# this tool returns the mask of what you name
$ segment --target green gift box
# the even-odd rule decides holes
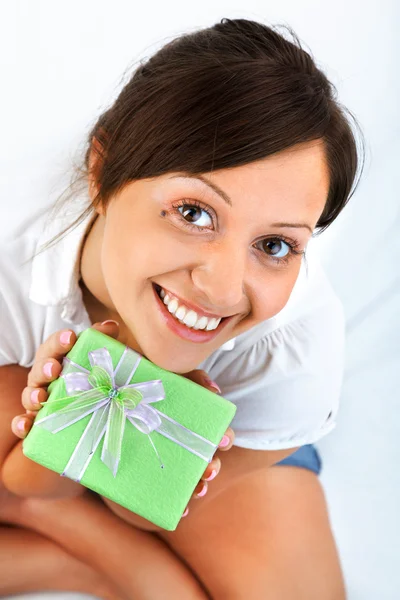
[[[175,530],[199,480],[215,452],[236,411],[234,404],[186,378],[163,369],[122,343],[90,327],[79,334],[76,343],[63,360],[63,369],[60,377],[48,386],[50,395],[36,417],[34,425],[23,442],[23,453],[32,460],[76,481],[167,530]]]

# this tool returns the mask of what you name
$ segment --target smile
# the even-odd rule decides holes
[[[177,299],[169,295],[158,285],[153,283],[153,289],[157,300],[157,304],[164,322],[175,334],[182,338],[193,342],[202,343],[209,341],[215,338],[230,321],[233,317],[220,318],[200,316],[194,311],[188,308],[183,304],[179,305]]]

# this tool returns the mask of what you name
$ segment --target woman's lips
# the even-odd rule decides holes
[[[158,308],[159,308],[161,316],[164,322],[169,328],[171,331],[183,339],[198,343],[208,342],[215,338],[230,321],[234,317],[223,318],[216,329],[209,331],[190,328],[178,321],[168,310],[167,306],[164,304],[157,291],[156,284],[153,283],[152,285]]]

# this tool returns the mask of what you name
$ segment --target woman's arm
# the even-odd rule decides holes
[[[52,471],[41,465],[31,460],[24,455],[22,449],[22,439],[14,447],[5,459],[2,471],[2,480],[5,487],[11,492],[19,496],[28,497],[51,498],[62,498],[73,497],[81,495],[85,492],[85,488],[80,484],[72,480],[65,477],[61,477],[59,473]]]
[[[19,365],[8,365],[0,367],[0,458],[1,480],[6,489],[19,496],[34,496],[46,498],[55,498],[76,496],[84,493],[85,488],[79,484],[52,471],[32,461],[22,453],[22,441],[17,438],[10,428],[12,418],[21,411],[21,395],[27,384],[27,380],[30,370]],[[33,421],[34,415],[30,415],[30,420]]]
[[[6,457],[17,443],[18,439],[11,430],[10,424],[12,419],[17,412],[21,410],[21,392],[26,383],[29,370],[18,365],[14,365],[0,366],[0,426],[1,430],[0,441],[0,470]]]

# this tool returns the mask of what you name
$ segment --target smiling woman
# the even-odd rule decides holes
[[[234,447],[204,477],[197,495],[206,499],[190,505],[189,514],[174,532],[159,531],[141,518],[103,498],[109,513],[139,529],[154,531],[148,536],[150,558],[165,563],[165,548],[170,547],[169,559],[191,568],[184,574],[205,587],[213,599],[260,598],[339,600],[345,597],[340,567],[317,474],[322,466],[312,445],[335,427],[343,372],[344,318],[342,306],[316,259],[305,260],[310,237],[325,230],[336,219],[355,190],[359,163],[356,139],[345,109],[335,100],[336,91],[291,30],[293,42],[266,25],[242,19],[224,19],[212,27],[174,39],[138,68],[110,108],[98,118],[86,141],[84,161],[57,221],[52,212],[42,232],[42,212],[17,234],[11,254],[0,271],[0,290],[15,290],[3,298],[3,335],[0,339],[0,365],[15,363],[32,368],[31,386],[42,389],[37,348],[58,370],[63,352],[53,339],[56,331],[67,328],[77,333],[97,322],[115,320],[120,326],[112,332],[118,339],[163,368],[211,386],[198,369],[208,373],[225,398],[236,404]],[[139,597],[190,597],[162,579],[144,583]],[[73,549],[70,533],[56,531],[49,507],[39,516],[43,533]],[[3,479],[16,486],[17,462],[6,461]],[[87,526],[80,544],[91,557],[94,544]],[[15,278],[34,249],[32,271]],[[76,503],[76,519],[85,523],[83,504]],[[81,215],[72,222],[73,201],[77,201]],[[289,455],[301,446],[303,451],[291,463]],[[231,446],[234,434],[227,432],[225,449]],[[101,571],[110,563],[107,559],[94,565]],[[83,198],[76,190],[83,181]]]

